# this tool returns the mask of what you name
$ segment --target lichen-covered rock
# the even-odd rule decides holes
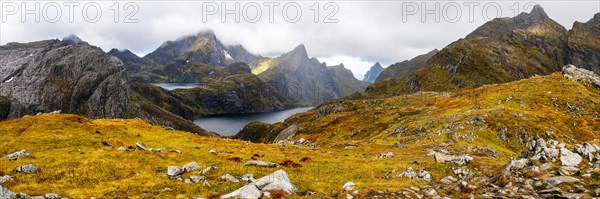
[[[260,167],[273,168],[279,166],[278,164],[270,162],[256,160],[252,160],[245,163],[244,166],[253,166]]]
[[[221,196],[221,198],[259,198],[263,196],[263,192],[276,190],[279,191],[283,191],[291,196],[299,190],[291,183],[289,178],[286,172],[282,170],[278,170],[273,173],[268,175],[261,178],[232,192],[225,195]]]
[[[193,161],[183,166],[182,168],[185,172],[196,171],[201,171],[201,167],[197,162]]]
[[[35,165],[31,164],[26,164],[28,165],[23,165],[16,168],[15,171],[21,173],[30,174],[34,173],[38,173],[39,169]]]
[[[5,158],[9,160],[16,160],[21,157],[30,156],[32,155],[24,149],[13,153],[6,156]]]

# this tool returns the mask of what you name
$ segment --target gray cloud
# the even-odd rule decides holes
[[[120,23],[114,23],[113,12],[108,8],[116,2],[100,1],[102,16],[97,23],[87,23],[81,15],[81,8],[87,2],[81,2],[76,12],[74,23],[68,23],[66,7],[63,11],[62,19],[57,23],[48,23],[43,20],[39,23],[34,22],[32,16],[28,16],[26,23],[22,23],[19,15],[6,16],[7,23],[0,23],[0,43],[4,44],[13,41],[22,42],[54,38],[61,38],[72,33],[93,44],[107,50],[112,48],[129,49],[142,56],[158,47],[162,42],[209,29],[213,30],[225,44],[241,44],[254,53],[269,56],[275,56],[290,50],[300,43],[305,44],[310,56],[321,58],[331,65],[346,61],[345,66],[349,68],[360,78],[374,62],[379,61],[385,66],[425,53],[435,48],[439,49],[464,36],[485,22],[483,5],[494,3],[490,1],[474,2],[480,4],[474,11],[474,21],[470,22],[467,16],[468,8],[463,6],[464,2],[456,2],[461,5],[462,17],[457,23],[451,23],[442,19],[439,23],[435,22],[433,15],[427,15],[424,23],[419,15],[411,15],[403,22],[403,5],[409,4],[422,6],[424,2],[414,1],[395,2],[391,1],[352,1],[334,2],[340,8],[335,16],[339,23],[313,23],[313,12],[308,8],[316,2],[301,1],[302,19],[295,24],[284,21],[281,8],[285,1],[275,10],[274,23],[269,23],[267,17],[267,7],[262,7],[262,20],[256,23],[248,23],[242,19],[240,23],[234,22],[233,15],[228,15],[226,23],[222,23],[220,16],[210,16],[205,24],[202,19],[202,1],[180,1],[176,3],[168,1],[136,1],[140,11],[135,15],[139,23],[121,23],[122,19],[127,13],[123,8],[124,2],[120,1]],[[588,21],[600,8],[600,3],[596,1],[551,1],[538,3],[544,7],[549,16],[567,28],[571,28],[574,21]],[[499,1],[503,16],[508,17],[515,15],[514,8],[519,7],[519,11],[530,11],[524,9],[528,2],[522,1],[511,2]],[[326,2],[320,1],[320,21],[328,13],[322,8]],[[432,9],[436,2],[426,0],[425,5]],[[449,8],[446,19],[457,15]],[[487,15],[494,17],[495,13],[492,9],[488,9]],[[441,8],[449,1],[439,1]],[[49,1],[41,1],[42,6]],[[250,3],[244,0],[241,5]],[[215,1],[219,6],[222,2]],[[229,1],[228,6],[234,5]],[[56,2],[60,5],[64,2]]]

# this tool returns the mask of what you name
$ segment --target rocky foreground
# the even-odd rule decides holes
[[[201,136],[151,125],[144,120],[89,120],[75,115],[45,114],[1,122],[0,152],[4,157],[0,162],[1,197],[74,198],[274,198],[288,197],[309,198],[579,198],[600,197],[600,148],[598,143],[600,100],[596,74],[571,66],[565,66],[562,73],[536,77],[506,84],[492,85],[456,93],[426,93],[378,99],[366,99],[359,96],[326,103],[306,113],[296,115],[282,123],[262,126],[255,136],[239,136],[276,144],[257,144],[243,141]],[[255,129],[244,130],[248,135]]]

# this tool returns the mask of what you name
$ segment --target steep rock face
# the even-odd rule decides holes
[[[343,68],[343,66],[339,67],[328,68],[325,63],[320,63],[316,58],[309,58],[304,45],[299,45],[292,51],[273,59],[264,59],[259,63],[252,63],[253,68],[262,67],[261,71],[265,71],[258,74],[259,77],[267,82],[285,96],[291,99],[310,104],[314,104],[341,97],[357,92],[363,91],[367,84],[354,78],[349,70],[337,70]]]
[[[136,117],[148,120],[155,124],[167,126],[208,136],[208,133],[191,122],[143,100],[138,93],[133,92],[129,86],[127,75],[122,63],[118,58],[107,55],[99,48],[80,41],[75,43],[73,39],[63,41],[55,40],[41,41],[23,44],[11,43],[0,47],[0,100],[1,114],[7,115],[1,118],[17,118],[22,116],[55,111],[59,110],[64,113],[74,113],[90,118],[132,118]]]
[[[420,66],[424,64],[436,54],[439,52],[436,48],[434,50],[422,55],[417,56],[410,60],[407,60],[393,64],[388,67],[383,71],[381,73],[377,78],[375,82],[380,82],[385,80],[401,78],[410,73]]]
[[[420,91],[450,91],[459,89],[476,87],[487,84],[507,82],[521,79],[537,75],[546,75],[558,71],[567,61],[567,30],[547,16],[540,7],[536,6],[530,14],[524,13],[510,19],[494,20],[485,24],[464,39],[459,40],[444,48],[423,65],[401,78],[393,80],[389,83],[383,82],[386,86],[369,88],[368,92],[375,95],[392,95],[410,93]],[[513,22],[504,22],[511,19]]]
[[[371,66],[369,70],[365,75],[363,79],[363,81],[367,82],[374,83],[377,78],[384,70],[384,69],[380,64],[378,61],[375,65]]]
[[[569,36],[568,42],[569,54],[569,59],[570,63],[582,68],[592,71],[597,74],[600,74],[600,13],[594,15],[594,17],[585,23],[575,22]]]
[[[11,107],[8,117],[12,118],[44,112],[59,110],[70,113],[75,113],[93,118],[101,117],[114,118],[127,116],[124,111],[128,103],[128,97],[131,91],[126,84],[126,74],[119,59],[105,55],[99,48],[88,45],[76,44],[72,45],[56,40],[48,40],[46,46],[39,48],[32,46],[13,47],[5,46],[0,52],[0,64],[2,68],[0,72],[0,96],[4,96],[10,99]]]

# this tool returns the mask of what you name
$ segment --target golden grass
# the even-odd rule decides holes
[[[600,98],[598,90],[566,79],[558,74],[503,84],[491,85],[455,93],[423,93],[378,99],[342,100],[328,103],[346,107],[348,111],[331,114],[317,118],[317,110],[294,116],[285,122],[300,124],[300,134],[294,138],[305,138],[319,145],[314,149],[303,146],[246,143],[242,141],[198,136],[178,131],[166,130],[139,120],[89,120],[75,115],[41,115],[0,122],[0,154],[5,155],[25,148],[34,155],[16,161],[0,160],[0,174],[13,174],[17,179],[3,185],[14,191],[37,195],[53,192],[72,198],[98,197],[105,198],[182,198],[194,196],[206,197],[227,193],[245,184],[226,182],[219,178],[224,172],[237,176],[249,173],[260,177],[278,169],[245,167],[241,165],[255,154],[265,155],[260,160],[280,163],[287,159],[302,165],[298,168],[285,168],[294,184],[302,191],[317,191],[317,195],[308,197],[344,197],[341,188],[346,181],[354,181],[365,195],[369,190],[398,191],[405,187],[426,185],[421,181],[397,178],[384,179],[383,174],[394,169],[400,171],[410,166],[414,169],[424,168],[432,174],[435,182],[450,174],[454,165],[435,163],[433,157],[427,155],[429,150],[443,149],[476,157],[467,167],[479,176],[498,173],[509,160],[518,156],[523,147],[516,137],[525,135],[535,137],[552,138],[563,141],[574,139],[580,142],[597,139],[600,131],[598,116]],[[165,173],[154,172],[156,168],[166,168],[171,165],[181,166],[195,160],[203,167],[218,166],[218,171],[206,175],[213,188],[166,179]],[[141,141],[149,147],[182,150],[182,154],[166,152],[160,153],[140,151],[126,152],[103,146],[103,140],[115,146],[132,146]],[[18,166],[31,163],[41,168],[39,174],[15,174],[11,171]],[[474,146],[488,146],[500,154],[495,158],[484,153],[467,150]],[[496,135],[501,126],[508,126],[510,142],[501,141]],[[405,125],[409,130],[403,134],[390,136],[386,133]],[[392,151],[397,157],[386,159],[374,159],[379,153]],[[568,112],[565,107],[568,101],[584,109],[577,112]],[[485,115],[485,124],[476,124],[468,122],[477,115]],[[474,135],[472,140],[456,138],[456,135]],[[455,143],[447,147],[439,144],[457,139]],[[554,136],[548,137],[544,130],[554,130]],[[220,152],[215,156],[207,152],[213,148]],[[396,143],[403,143],[403,148],[392,147]],[[343,149],[348,145],[359,145],[352,149]],[[422,132],[414,130],[421,126],[427,129]],[[170,187],[172,191],[162,192],[163,187]],[[306,156],[313,161],[300,162]],[[241,162],[231,161],[237,157],[242,158]],[[352,132],[360,132],[350,138]]]

